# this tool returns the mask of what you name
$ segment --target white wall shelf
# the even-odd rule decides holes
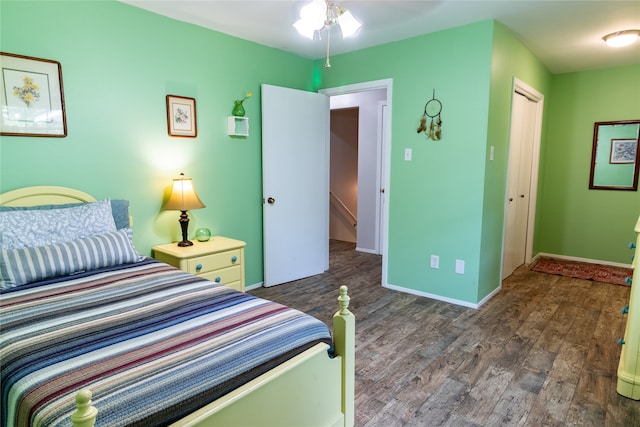
[[[228,135],[233,136],[249,136],[249,119],[246,117],[232,116],[228,116]]]

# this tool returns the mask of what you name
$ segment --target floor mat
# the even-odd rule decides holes
[[[531,269],[533,271],[565,276],[619,285],[630,286],[624,279],[632,277],[632,269],[628,268],[612,266],[575,261],[564,260],[546,257],[540,257]]]

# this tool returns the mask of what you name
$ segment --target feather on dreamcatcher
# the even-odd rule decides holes
[[[442,134],[442,122],[441,118],[442,104],[439,100],[435,98],[435,88],[433,94],[433,98],[425,104],[424,112],[420,120],[420,124],[417,130],[417,134],[423,132],[428,136],[426,137],[435,141],[441,140]],[[429,117],[431,119],[427,129],[427,121]]]

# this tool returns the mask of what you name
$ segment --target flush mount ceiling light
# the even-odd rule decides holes
[[[315,0],[304,6],[300,12],[300,18],[294,25],[300,34],[312,40],[317,37],[321,39],[321,33],[325,31],[327,40],[327,52],[325,65],[326,69],[331,67],[329,57],[331,29],[338,24],[342,32],[343,38],[349,37],[355,34],[361,26],[361,23],[346,9],[337,5],[337,3],[329,0]]]
[[[621,47],[629,45],[637,41],[640,37],[640,30],[623,30],[625,31],[620,31],[609,34],[603,37],[604,42],[609,46],[614,47]]]

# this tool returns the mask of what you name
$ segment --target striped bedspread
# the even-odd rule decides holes
[[[220,286],[153,260],[148,259],[130,266],[70,277],[66,280],[5,293],[0,296],[0,318],[1,406],[3,426],[70,426],[69,416],[74,410],[74,396],[82,388],[92,389],[94,406],[99,409],[96,426],[152,426],[169,424],[319,342],[332,342],[327,326],[318,320],[293,309]]]

